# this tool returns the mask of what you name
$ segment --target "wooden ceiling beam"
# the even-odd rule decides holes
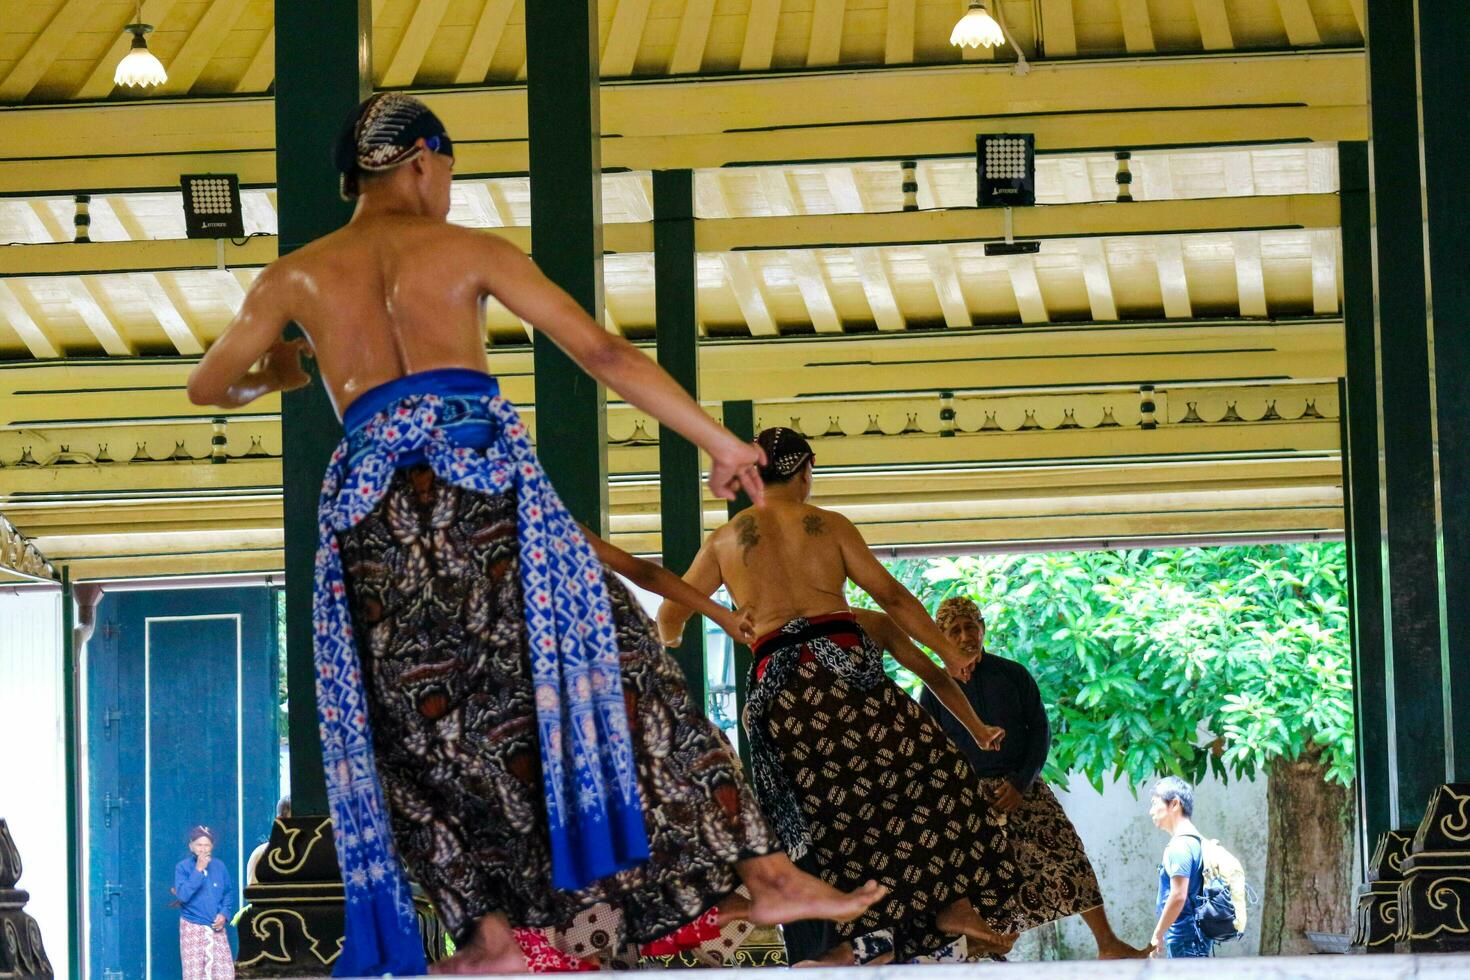
[[[93,198],[92,207],[95,211],[99,206],[111,211],[131,241],[148,241],[151,237],[132,210],[125,197],[116,195]]]
[[[267,32],[245,72],[236,83],[233,90],[240,94],[262,93],[269,90],[274,80],[275,60],[275,35],[273,25]]]
[[[494,58],[507,28],[515,0],[485,0],[475,25],[468,48],[456,74],[455,83],[459,85],[479,85],[485,82],[489,74]]]
[[[1060,205],[1014,211],[1013,232],[1017,238],[1057,239],[1173,235],[1253,229],[1336,229],[1340,218],[1336,194],[1319,194],[1136,202],[1124,208],[1108,202]],[[1002,240],[1005,233],[1002,214],[988,210],[965,209],[776,217],[703,219],[696,226],[697,245],[701,252],[929,244]],[[0,249],[0,276],[84,275],[117,272],[207,270],[217,266],[217,244],[209,240],[174,239],[149,241],[51,245],[45,248]],[[611,253],[645,253],[651,251],[651,223],[617,223],[604,226],[605,248]],[[226,259],[231,268],[256,269],[276,258],[277,239],[266,234],[227,248]],[[531,247],[528,227],[497,228],[499,234],[524,249]]]
[[[29,42],[0,83],[0,103],[22,103],[63,52],[66,46],[96,13],[97,3],[93,0],[66,0],[36,37]]]
[[[400,37],[391,59],[378,83],[381,88],[402,88],[413,84],[448,8],[449,0],[418,0],[408,23]]]
[[[1268,313],[1265,289],[1260,239],[1257,235],[1246,233],[1238,233],[1230,235],[1235,257],[1236,276],[1239,293],[1239,312],[1242,317],[1266,317]]]
[[[1321,45],[1322,41],[1308,0],[1277,0],[1277,5],[1280,12],[1289,42],[1295,47],[1315,47]]]
[[[1128,53],[1154,53],[1156,49],[1152,28],[1152,22],[1148,7],[1147,0],[1117,0],[1125,39],[1125,46]]]
[[[721,256],[729,283],[752,336],[776,336],[779,332],[766,300],[759,276],[748,264],[748,257],[742,253],[727,253]]]
[[[1313,313],[1319,315],[1333,315],[1339,311],[1340,272],[1338,255],[1340,238],[1337,232],[1330,230],[1312,231],[1312,257]]]
[[[74,237],[74,229],[68,229],[57,217],[48,200],[32,198],[29,202],[31,213],[40,229],[46,235],[46,240],[52,243],[71,242]]]
[[[741,71],[764,71],[771,67],[782,4],[782,0],[751,0],[739,66]]]
[[[1037,324],[1049,322],[1049,314],[1045,306],[1037,274],[1034,255],[1013,255],[1007,257],[1006,262],[1022,324]]]
[[[838,214],[859,214],[868,212],[868,207],[857,182],[854,170],[849,166],[833,166],[825,168],[826,182]]]
[[[157,322],[168,336],[178,354],[185,356],[203,355],[204,347],[198,335],[185,319],[171,297],[167,293],[157,274],[147,273],[134,273],[127,278],[143,293]]]
[[[846,0],[815,0],[806,63],[810,67],[817,67],[835,65],[839,62],[846,9]]]
[[[884,63],[890,65],[911,64],[914,60],[916,6],[914,0],[889,0],[886,13],[886,31],[884,55]]]
[[[212,0],[178,52],[167,66],[168,80],[156,90],[158,95],[175,96],[188,94],[210,61],[218,51],[248,5],[248,0]]]
[[[873,248],[857,248],[853,252],[865,293],[877,327],[881,331],[900,331],[905,330],[906,322],[895,295],[890,277],[881,251]]]
[[[627,77],[633,74],[652,0],[618,0],[607,37],[601,53],[600,69],[603,78]]]
[[[25,307],[12,288],[4,279],[0,279],[0,318],[14,330],[34,358],[41,359],[57,358],[61,356],[58,348]]]
[[[103,297],[88,276],[62,280],[72,305],[105,353],[114,357],[128,357],[136,355],[136,351],[130,343],[122,337],[108,312],[103,308]]]
[[[794,250],[787,253],[798,288],[801,293],[814,329],[820,334],[841,334],[843,330],[841,318],[832,299],[830,288],[824,270],[824,265],[815,250]]]
[[[1249,229],[1338,228],[1339,220],[1338,201],[1333,194],[1139,201],[1122,208],[1110,202],[1053,206],[1013,211],[1013,233],[1016,238],[1063,239],[1097,236],[1142,236],[1231,231]],[[1005,238],[1004,218],[997,208],[784,217],[738,218],[699,221],[696,233],[699,250],[712,252],[763,248],[815,248],[832,246],[919,245],[938,242],[993,241]]]
[[[1077,53],[1073,7],[1073,0],[1040,0],[1040,11],[1042,30],[1043,53],[1046,58],[1068,58],[1075,57]]]
[[[1367,138],[1365,77],[1361,52],[1321,52],[1306,56],[1161,57],[1124,62],[1064,61],[1038,63],[1024,79],[1005,72],[976,72],[962,65],[745,77],[715,82],[680,79],[602,85],[603,118],[605,166],[640,170],[782,162],[950,155],[972,152],[978,117],[999,131],[1034,132],[1042,152],[1300,140],[1334,141]],[[0,194],[94,193],[177,187],[177,174],[191,170],[235,172],[246,186],[274,183],[274,113],[270,98],[121,102],[102,111],[88,107],[23,108],[6,112],[7,135],[28,148],[29,158],[0,160]],[[523,88],[451,90],[426,96],[459,142],[457,168],[466,175],[526,172],[528,162]],[[995,105],[1025,105],[1029,114],[993,118]],[[914,105],[926,106],[923,118],[914,118]]]
[[[1225,5],[1225,0],[1192,0],[1200,33],[1203,48],[1207,51],[1220,51],[1233,50],[1235,45]]]
[[[948,246],[943,244],[924,245],[924,251],[947,327],[952,328],[967,328],[974,325],[957,271],[953,256]]]
[[[1077,241],[1093,321],[1115,321],[1119,319],[1112,286],[1111,274],[1107,260],[1104,238],[1087,238]]]
[[[1190,319],[1193,315],[1192,307],[1183,259],[1182,242],[1178,237],[1164,235],[1155,239],[1155,255],[1165,317],[1172,319]]]
[[[701,71],[709,34],[713,21],[716,0],[686,0],[674,49],[668,69],[670,76],[694,74]]]

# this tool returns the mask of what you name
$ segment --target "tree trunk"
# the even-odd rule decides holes
[[[1354,808],[1351,788],[1328,783],[1317,751],[1310,748],[1295,762],[1277,758],[1268,769],[1268,839],[1264,902],[1260,915],[1261,955],[1312,954],[1317,950],[1305,934],[1311,932],[1343,934],[1349,932],[1352,881]]]

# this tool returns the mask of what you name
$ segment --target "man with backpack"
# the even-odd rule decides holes
[[[1171,836],[1159,868],[1158,921],[1152,939],[1154,958],[1207,957],[1213,955],[1214,944],[1241,938],[1246,927],[1249,893],[1242,864],[1215,839],[1204,839],[1192,822],[1193,788],[1182,778],[1171,776],[1158,781],[1151,796],[1150,815],[1156,825]]]

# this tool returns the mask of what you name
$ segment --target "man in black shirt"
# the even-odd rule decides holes
[[[973,600],[958,596],[943,601],[935,618],[943,633],[965,652],[978,655],[961,673],[953,675],[981,718],[1007,732],[999,749],[983,750],[926,686],[920,698],[921,705],[936,718],[970,762],[998,819],[1005,824],[1020,872],[1013,921],[993,923],[1001,931],[1019,932],[1080,912],[1095,937],[1101,959],[1145,957],[1148,953],[1121,942],[1108,922],[1095,873],[1075,829],[1051,790],[1039,776],[1050,750],[1050,725],[1037,685],[1027,669],[1019,663],[984,651],[985,620]]]

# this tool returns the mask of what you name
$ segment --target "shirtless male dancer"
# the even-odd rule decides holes
[[[728,499],[738,486],[760,500],[759,451],[716,424],[650,358],[603,328],[504,239],[447,224],[454,148],[439,119],[414,97],[389,92],[367,99],[350,117],[334,148],[345,194],[358,202],[351,223],[263,269],[236,317],[189,377],[193,403],[235,407],[310,383],[300,356],[313,356],[347,432],[323,483],[314,611],[318,706],[331,812],[346,893],[346,937],[336,974],[422,973],[426,967],[404,865],[428,894],[459,949],[440,972],[502,972],[526,965],[507,926],[558,926],[598,902],[620,909],[628,941],[648,942],[686,924],[746,883],[754,923],[856,918],[884,894],[873,882],[845,894],[794,867],[768,829],[724,737],[707,719],[645,617],[615,577],[607,575],[541,470],[525,426],[486,370],[483,303],[491,295],[556,343],[588,373],[709,453],[711,491]],[[290,322],[300,324],[308,340],[281,339]]]
[[[899,962],[937,950],[963,934],[988,952],[1004,953],[1016,937],[994,931],[986,921],[1003,910],[1015,872],[965,759],[935,721],[885,675],[881,650],[855,620],[843,593],[849,578],[864,590],[907,632],[934,650],[956,671],[969,659],[938,628],[923,607],[875,558],[852,523],[836,512],[809,506],[814,455],[807,441],[793,429],[775,428],[760,433],[766,500],[744,511],[708,538],[684,578],[706,595],[724,584],[740,608],[753,610],[758,635],[748,686],[747,723],[756,795],[787,851],[799,865],[838,887],[876,877],[890,894],[859,919],[833,930],[838,941],[882,929],[892,930]],[[659,612],[660,633],[671,635],[689,618],[688,608],[666,600]],[[997,746],[1005,733],[987,725],[974,734],[987,746]],[[789,951],[793,958],[813,958],[825,950]]]

